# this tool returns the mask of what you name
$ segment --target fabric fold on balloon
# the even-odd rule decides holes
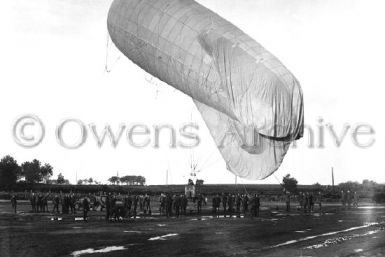
[[[263,179],[269,176],[276,171],[282,162],[286,153],[290,146],[291,140],[279,140],[266,137],[259,134],[254,130],[245,128],[238,122],[232,119],[228,116],[208,106],[197,101],[194,101],[204,120],[226,164],[227,169],[237,176],[243,178],[254,180]]]

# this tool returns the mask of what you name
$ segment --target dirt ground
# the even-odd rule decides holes
[[[55,216],[49,213],[37,214],[30,213],[30,206],[27,201],[19,203],[17,214],[12,213],[9,201],[2,201],[0,205],[0,256],[88,256],[92,257],[107,256],[262,256],[385,256],[385,206],[365,206],[352,210],[343,210],[336,206],[325,206],[322,213],[305,214],[295,210],[287,214],[282,205],[277,211],[275,206],[262,203],[261,217],[256,218],[242,217],[213,217],[208,205],[201,215],[191,215],[168,219],[154,212],[152,217],[141,217],[135,220],[119,222],[105,222],[103,212],[91,212],[89,222],[80,221],[81,214]]]

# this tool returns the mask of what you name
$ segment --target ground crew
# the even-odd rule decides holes
[[[290,200],[290,194],[288,191],[286,194],[286,211],[289,212],[290,212],[291,208],[290,203],[291,198]]]
[[[88,218],[88,212],[90,208],[89,203],[89,201],[87,197],[84,197],[83,201],[82,205],[83,203],[83,220],[86,222]]]
[[[13,194],[11,198],[11,202],[12,208],[14,211],[15,214],[17,211],[17,199],[15,194]]]

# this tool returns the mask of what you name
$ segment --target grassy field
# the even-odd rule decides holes
[[[205,207],[202,215],[191,215],[168,219],[158,214],[155,202],[153,206],[153,217],[143,216],[135,220],[126,220],[122,222],[105,222],[103,212],[91,212],[89,222],[80,221],[81,214],[56,216],[59,220],[49,213],[31,214],[28,202],[20,201],[17,214],[13,214],[8,201],[0,201],[0,256],[89,256],[93,257],[106,256],[265,256],[385,256],[385,206],[365,206],[352,210],[343,210],[337,205],[326,205],[322,212],[317,211],[311,214],[305,214],[295,210],[288,213],[283,210],[283,204],[262,202],[261,216],[253,219],[247,215],[238,217],[213,216],[209,207]]]

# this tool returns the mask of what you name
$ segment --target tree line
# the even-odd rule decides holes
[[[111,184],[118,185],[121,183],[123,184],[130,185],[141,185],[141,186],[145,185],[146,180],[145,177],[141,176],[130,175],[126,175],[121,177],[115,176],[110,177],[108,180]]]
[[[16,159],[9,155],[6,155],[0,161],[0,188],[5,189],[13,188],[17,183],[22,181],[29,184],[49,184],[70,185],[69,181],[60,173],[58,174],[57,179],[51,179],[53,172],[53,167],[48,163],[43,163],[36,159],[19,164]],[[142,176],[128,176],[130,175],[121,177],[115,176],[108,179],[111,184],[118,185],[121,183],[128,185],[145,185],[146,179]],[[85,179],[81,179],[77,181],[77,185],[101,185],[102,183],[97,181],[92,178]]]
[[[28,183],[46,183],[50,178],[53,174],[53,169],[51,165],[47,163],[43,164],[39,160],[35,159],[31,161],[27,161],[19,165],[17,161],[11,156],[7,155],[0,160],[0,187],[4,188],[11,187],[17,183],[17,181],[24,180]]]

